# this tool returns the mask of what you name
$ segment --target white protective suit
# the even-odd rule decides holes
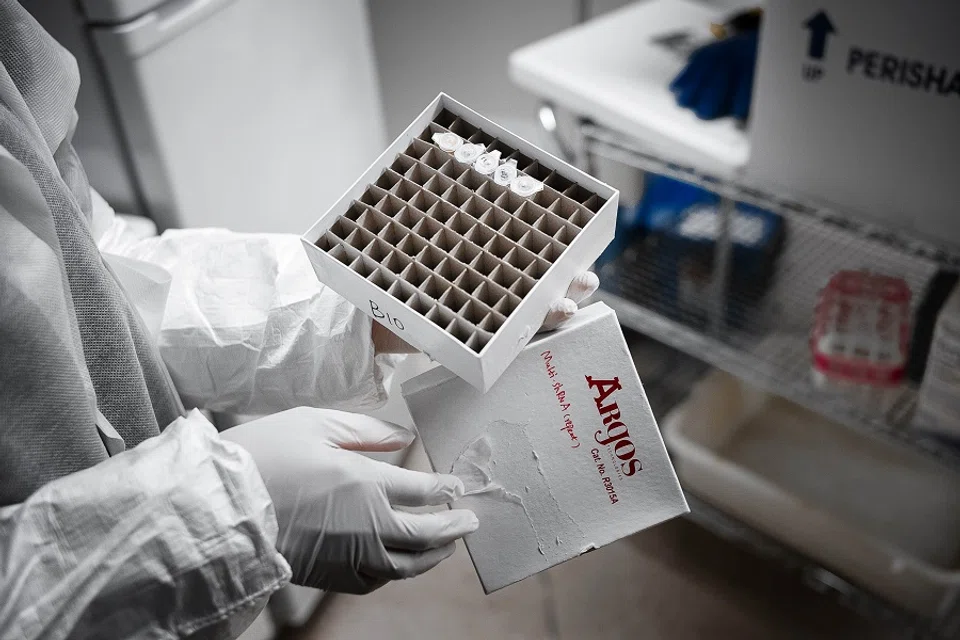
[[[176,391],[187,406],[242,413],[265,413],[303,405],[359,410],[381,404],[392,364],[374,355],[370,319],[317,282],[296,236],[236,234],[220,230],[171,231],[156,239],[134,240],[114,221],[111,209],[91,194],[70,142],[77,118],[73,108],[79,81],[75,63],[14,0],[0,0],[0,411],[0,638],[125,637],[231,637],[256,617],[269,595],[289,580],[290,568],[276,549],[277,523],[271,500],[249,453],[221,437],[197,410],[184,411]]]
[[[236,234],[221,230],[169,231],[159,238],[137,239],[91,189],[70,141],[77,121],[74,105],[79,82],[75,61],[13,0],[0,0],[0,361],[0,635],[1,639],[234,637],[259,613],[269,596],[293,577],[296,583],[363,594],[389,580],[421,574],[452,553],[455,541],[480,525],[468,510],[411,513],[394,507],[446,504],[463,492],[458,478],[399,469],[362,457],[355,451],[394,450],[408,444],[413,435],[385,422],[310,407],[359,410],[381,405],[394,362],[375,354],[371,320],[318,282],[296,236]],[[576,312],[577,302],[597,288],[597,277],[585,272],[545,316],[545,327],[553,327]],[[277,413],[219,434],[195,408],[237,413]]]

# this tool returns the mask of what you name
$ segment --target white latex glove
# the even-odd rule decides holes
[[[553,304],[548,311],[540,330],[541,332],[555,329],[574,316],[580,303],[599,289],[599,278],[594,272],[586,271],[576,276],[571,282],[565,296]]]
[[[356,451],[394,451],[409,446],[415,434],[398,426],[357,414],[303,407],[276,414],[226,430],[221,436],[244,447],[254,458],[274,505],[279,525],[277,548],[291,566],[294,583],[326,590],[358,594],[369,592],[391,580],[413,577],[427,571],[454,552],[456,539],[476,530],[479,522],[472,512],[462,509],[419,514],[401,511],[393,507],[437,505],[452,502],[464,494],[462,482],[453,476],[411,471],[364,457]]]

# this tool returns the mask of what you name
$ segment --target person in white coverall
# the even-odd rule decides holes
[[[317,281],[296,236],[239,234],[221,230],[180,230],[143,240],[134,239],[89,186],[70,141],[77,119],[74,106],[79,80],[75,62],[14,0],[0,2],[0,638],[235,637],[257,616],[269,596],[288,581],[335,591],[365,593],[389,581],[422,573],[453,553],[454,541],[479,526],[471,511],[411,513],[393,507],[446,504],[460,495],[463,484],[452,476],[414,472],[371,460],[356,452],[396,450],[410,444],[413,434],[392,424],[338,410],[372,408],[382,403],[393,364],[390,354],[405,346]],[[596,289],[596,276],[582,274],[546,317],[552,326],[573,314],[578,300]],[[218,434],[196,408],[251,414],[273,414]]]

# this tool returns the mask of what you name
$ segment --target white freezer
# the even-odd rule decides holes
[[[80,119],[75,143],[93,184],[117,209],[150,215],[160,227],[222,226],[241,231],[299,232],[328,208],[385,146],[384,123],[366,3],[359,0],[298,1],[282,0],[82,0],[79,6],[67,0],[25,0],[25,5],[51,33],[78,57],[82,85],[77,107]],[[340,149],[336,156],[323,154],[323,147]]]

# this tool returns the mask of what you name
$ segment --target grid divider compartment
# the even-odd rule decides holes
[[[389,168],[397,173],[402,175],[404,174],[417,164],[417,160],[405,153],[400,153],[396,158]]]
[[[456,117],[452,123],[448,127],[450,131],[460,136],[466,140],[478,132],[479,132],[479,128],[467,122],[460,117]]]
[[[401,177],[399,179],[389,190],[395,196],[407,202],[421,191],[420,186],[411,181]]]
[[[450,178],[457,182],[470,168],[469,166],[454,159],[450,159],[443,163],[436,171],[439,174]]]
[[[316,242],[317,247],[476,353],[483,350],[535,286],[605,203],[603,199],[445,108],[421,133],[409,143]],[[501,162],[515,161],[519,172],[542,182],[542,189],[526,198],[443,150],[432,140],[435,134],[449,132],[459,135],[465,143],[481,144],[487,152],[499,152]]]
[[[424,164],[416,160],[411,159],[411,164],[403,174],[404,178],[421,187],[431,178],[435,175],[436,171],[428,167]]]
[[[482,145],[486,149],[495,143],[496,139],[492,136],[481,130],[479,130],[467,139],[470,143]]]
[[[375,184],[375,185],[384,189],[390,189],[403,179],[402,175],[392,169],[388,168],[382,172],[380,177]]]

